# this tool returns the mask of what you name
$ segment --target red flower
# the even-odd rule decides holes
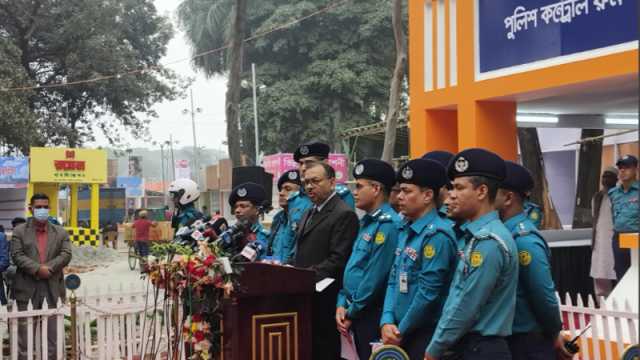
[[[204,340],[205,338],[204,332],[200,330],[199,330],[194,333],[194,337],[198,343]]]
[[[211,255],[210,255],[203,261],[203,265],[207,267],[211,266],[215,260],[215,257]]]
[[[192,314],[192,322],[201,322],[202,320],[202,318],[201,314]]]

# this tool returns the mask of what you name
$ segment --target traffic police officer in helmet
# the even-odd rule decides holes
[[[448,201],[450,215],[466,222],[459,227],[463,234],[462,247],[448,297],[434,335],[426,349],[425,360],[440,359],[453,350],[464,360],[510,359],[511,355],[506,339],[512,332],[518,276],[518,261],[517,248],[511,234],[501,221],[495,207],[495,200],[499,185],[506,176],[505,162],[498,155],[483,149],[472,148],[459,153],[449,162],[448,175],[453,182]]]
[[[195,207],[195,202],[199,199],[200,193],[197,183],[189,179],[177,179],[169,185],[168,191],[174,204],[174,213],[172,217],[172,227],[176,230],[184,226],[189,226],[199,219],[203,219],[203,215]]]
[[[397,243],[399,217],[388,203],[388,196],[395,183],[395,171],[391,165],[383,161],[375,159],[365,159],[356,164],[352,173],[356,180],[355,201],[358,208],[366,212],[360,221],[360,229],[344,272],[343,286],[338,295],[336,314],[337,329],[345,336],[349,336],[349,331],[353,332],[357,352],[360,359],[368,359],[371,354],[371,343],[379,338],[378,324],[380,319],[388,275],[395,256],[394,253]]]

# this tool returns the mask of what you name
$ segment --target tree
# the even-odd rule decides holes
[[[390,163],[392,160],[395,147],[397,124],[401,108],[402,83],[405,77],[406,47],[406,43],[402,13],[402,0],[393,0],[392,19],[396,53],[396,60],[392,79],[391,79],[388,111],[386,118],[386,127],[384,145],[382,156],[382,160],[386,161]]]
[[[384,0],[358,0],[335,7],[327,6],[328,0],[311,0],[292,2],[285,0],[251,1],[247,9],[246,37],[268,33],[245,42],[241,78],[239,140],[248,159],[254,159],[254,131],[250,81],[250,64],[255,63],[257,68],[260,150],[266,153],[291,152],[302,142],[314,139],[329,142],[335,150],[340,150],[339,132],[343,129],[381,121],[389,94],[389,82],[395,58],[386,48],[393,45],[391,16]],[[187,36],[198,53],[228,45],[230,20],[215,14],[229,7],[228,0],[211,1],[201,0],[185,0],[191,5],[192,15],[179,14],[184,27],[188,26]],[[229,49],[222,52],[212,53],[195,62],[196,67],[208,74],[225,74],[229,59]],[[284,31],[270,31],[284,24],[290,24]],[[293,21],[314,13],[319,13],[302,21]],[[207,2],[209,11],[201,10]]]
[[[602,136],[604,133],[604,129],[581,129],[581,139],[578,164],[578,172],[574,215],[572,226],[574,228],[587,228],[592,226],[591,200],[594,194],[598,191],[600,182],[600,173],[602,158],[602,148],[603,144],[602,139],[584,141],[585,139]]]
[[[562,225],[552,200],[547,179],[538,135],[537,128],[518,128],[518,140],[520,147],[523,166],[527,168],[533,176],[534,180],[534,188],[531,194],[531,198],[533,202],[541,206],[543,213],[543,220],[541,226],[542,229],[561,229]]]
[[[179,95],[183,83],[173,72],[160,65],[159,61],[166,51],[166,46],[173,33],[168,19],[158,15],[151,0],[62,1],[22,0],[18,1],[0,1],[0,33],[19,53],[19,64],[29,81],[24,83],[38,86],[28,93],[26,104],[35,117],[33,127],[36,132],[30,140],[30,145],[65,145],[74,147],[95,139],[95,131],[101,131],[112,144],[119,144],[122,129],[131,131],[138,138],[147,136],[147,125],[156,114],[151,107],[156,102],[173,99]],[[108,80],[81,82],[87,79],[142,70],[134,75],[123,75]]]

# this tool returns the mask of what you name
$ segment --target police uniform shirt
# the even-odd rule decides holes
[[[511,233],[516,243],[519,261],[519,278],[517,292],[515,314],[513,326],[513,334],[519,334],[533,332],[543,333],[553,340],[562,328],[559,306],[555,293],[556,289],[552,278],[550,260],[550,251],[542,236],[528,219],[527,215],[523,212],[507,220],[504,224]]]
[[[621,184],[609,190],[608,195],[611,201],[612,205],[613,220],[614,230],[619,233],[630,232],[637,232],[640,230],[639,193],[639,182],[635,181],[631,185],[629,189],[625,192]]]
[[[396,251],[396,258],[389,277],[380,325],[396,324],[403,338],[418,328],[425,327],[435,328],[446,298],[455,267],[456,257],[455,237],[451,226],[443,221],[437,214],[437,210],[434,209],[412,223],[406,222],[402,226]]]
[[[257,256],[256,261],[264,259],[266,255],[268,239],[269,235],[269,231],[263,227],[259,221],[252,225],[250,233],[248,237],[249,242],[255,242],[255,245],[257,245]]]
[[[353,250],[345,269],[343,283],[343,287],[338,294],[337,307],[344,307],[347,311],[347,318],[356,319],[362,311],[370,305],[376,305],[375,302],[383,295],[386,288],[387,277],[395,256],[394,252],[397,245],[399,217],[388,203],[384,203],[380,208],[364,216],[360,221],[360,231],[354,243]]]
[[[543,217],[543,213],[540,206],[528,200],[526,200],[523,205],[524,205],[524,210],[527,215],[529,219],[537,229],[540,229]]]
[[[462,225],[461,229],[465,234],[465,245],[458,263],[447,299],[441,317],[431,341],[426,350],[431,356],[440,357],[467,333],[472,332],[485,336],[511,336],[515,309],[515,303],[518,275],[518,267],[517,248],[510,233],[500,220],[497,212],[492,211],[471,222]]]
[[[273,258],[283,264],[289,263],[292,258],[293,246],[295,238],[295,233],[289,224],[289,220],[287,214],[283,209],[274,216],[272,224],[271,231],[269,238],[270,244],[270,251]]]

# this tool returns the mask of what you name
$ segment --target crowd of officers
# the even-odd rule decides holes
[[[280,212],[275,215],[270,231],[263,229],[258,220],[258,209],[266,194],[260,185],[247,183],[234,187],[229,201],[237,218],[247,220],[253,225],[254,241],[260,243],[258,259],[310,268],[319,272],[321,267],[326,270],[317,278],[334,277],[337,284],[337,299],[331,298],[332,305],[313,312],[313,359],[337,359],[340,355],[339,334],[354,342],[360,359],[369,359],[372,342],[399,346],[413,359],[541,359],[570,358],[559,335],[562,328],[559,307],[551,274],[549,246],[532,221],[541,219],[535,208],[526,204],[534,182],[528,170],[519,164],[504,160],[494,153],[480,148],[467,149],[457,154],[435,151],[405,163],[396,172],[390,164],[373,158],[361,161],[352,169],[356,182],[353,194],[345,185],[335,184],[335,175],[327,162],[330,146],[316,142],[301,145],[293,155],[300,169],[285,172],[278,180]],[[334,228],[346,234],[328,243],[327,260],[332,266],[300,262],[302,249],[299,241],[308,232],[301,229],[317,218],[333,197],[352,208],[356,207],[366,214],[358,220],[352,210],[339,216],[341,224],[350,224],[352,216],[355,229],[344,226]],[[330,191],[322,196],[323,181],[328,179]],[[337,234],[325,233],[318,236],[332,237]],[[320,306],[314,298],[313,307]]]

